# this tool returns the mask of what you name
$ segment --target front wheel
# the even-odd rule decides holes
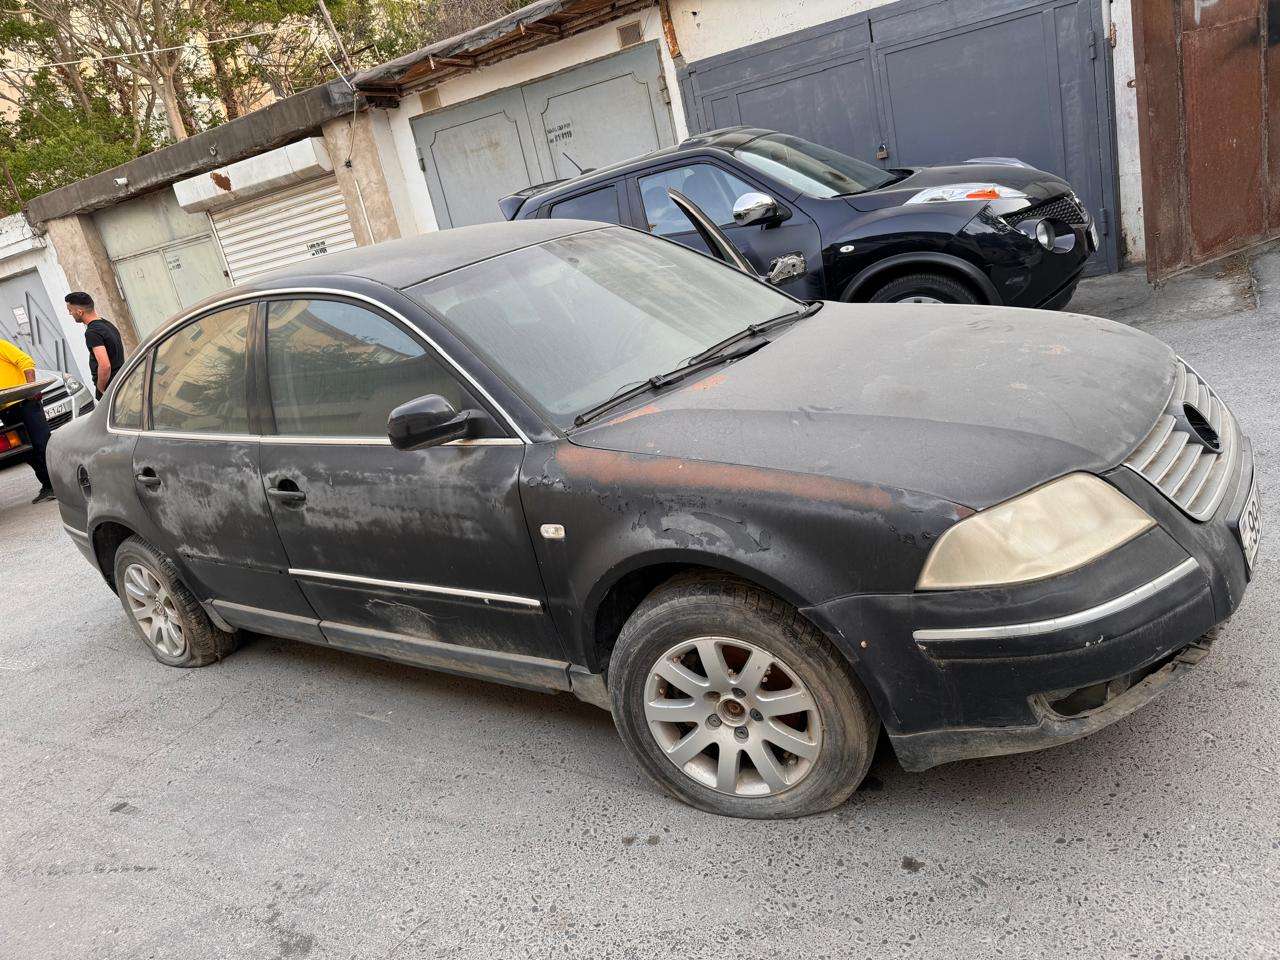
[[[676,797],[700,809],[722,815],[759,819],[800,817],[828,810],[846,801],[864,778],[874,752],[880,726],[865,690],[819,631],[790,607],[763,590],[723,577],[693,576],[673,579],[653,592],[632,615],[621,632],[609,666],[614,720],[626,745],[648,775]]]
[[[930,273],[918,273],[904,276],[888,282],[876,290],[870,298],[870,303],[933,303],[976,304],[979,300],[965,284],[949,277]]]

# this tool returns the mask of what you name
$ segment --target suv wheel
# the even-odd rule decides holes
[[[819,631],[792,608],[766,592],[728,578],[700,575],[675,578],[654,591],[625,623],[612,656],[609,675],[614,719],[623,739],[644,770],[662,787],[691,805],[716,814],[752,818],[793,818],[828,810],[846,801],[864,778],[874,752],[880,726],[864,689]]]
[[[118,549],[115,559],[115,581],[121,602],[133,625],[155,658],[165,665],[187,667],[203,666],[229,655],[235,648],[239,636],[221,630],[214,625],[196,599],[181,581],[172,562],[140,537],[128,538]]]
[[[920,273],[904,276],[889,282],[875,291],[870,298],[870,302],[881,303],[893,302],[975,304],[979,301],[966,285],[949,277],[937,274]]]

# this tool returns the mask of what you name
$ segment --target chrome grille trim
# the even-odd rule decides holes
[[[1123,464],[1142,476],[1193,519],[1204,522],[1216,512],[1238,468],[1242,443],[1238,425],[1227,406],[1184,360],[1176,358],[1174,381],[1166,407],[1150,431]],[[1204,447],[1184,429],[1180,428],[1176,416],[1184,403],[1194,404],[1202,411],[1221,440],[1222,450],[1216,454]]]

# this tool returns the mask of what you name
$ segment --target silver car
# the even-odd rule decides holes
[[[92,411],[96,405],[93,392],[76,377],[71,374],[36,368],[36,381],[51,380],[55,382],[42,392],[45,415],[51,429],[55,429],[73,419]],[[0,465],[21,457],[28,449],[27,439],[21,426],[16,426],[0,432]]]

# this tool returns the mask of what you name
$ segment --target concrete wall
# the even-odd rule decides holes
[[[97,311],[113,321],[119,330],[127,352],[136,348],[138,341],[131,314],[121,295],[106,249],[92,217],[85,215],[72,215],[51,220],[45,224],[50,241],[71,288],[88,292],[94,298]]]
[[[53,248],[45,236],[35,233],[21,213],[0,219],[0,279],[33,270],[37,272],[63,337],[67,343],[78,374],[84,380],[88,374],[88,355],[84,340],[83,328],[72,320],[65,310],[64,297],[72,289]]]
[[[774,0],[669,0],[670,13],[684,58],[691,63],[698,60],[881,6],[891,0],[789,0],[782,4]]]
[[[376,121],[367,113],[359,113],[330,120],[322,127],[326,146],[339,187],[344,197],[357,244],[364,245],[398,238],[402,235],[394,201],[387,183],[375,132]],[[400,165],[394,164],[391,169],[398,173]]]
[[[660,61],[671,100],[671,112],[677,141],[688,135],[675,67],[664,41],[657,5],[638,14],[625,17],[569,38],[449,80],[436,87],[442,107],[460,103],[509,87],[535,80],[619,51],[617,26],[638,19],[641,24],[644,41],[659,40]],[[404,188],[400,203],[395,205],[403,236],[439,229],[438,224],[418,160],[410,123],[413,118],[425,112],[420,94],[411,94],[402,99],[399,109],[392,111],[373,111],[376,123],[379,114],[385,117],[389,137],[379,141],[380,155],[384,166],[396,168]]]

